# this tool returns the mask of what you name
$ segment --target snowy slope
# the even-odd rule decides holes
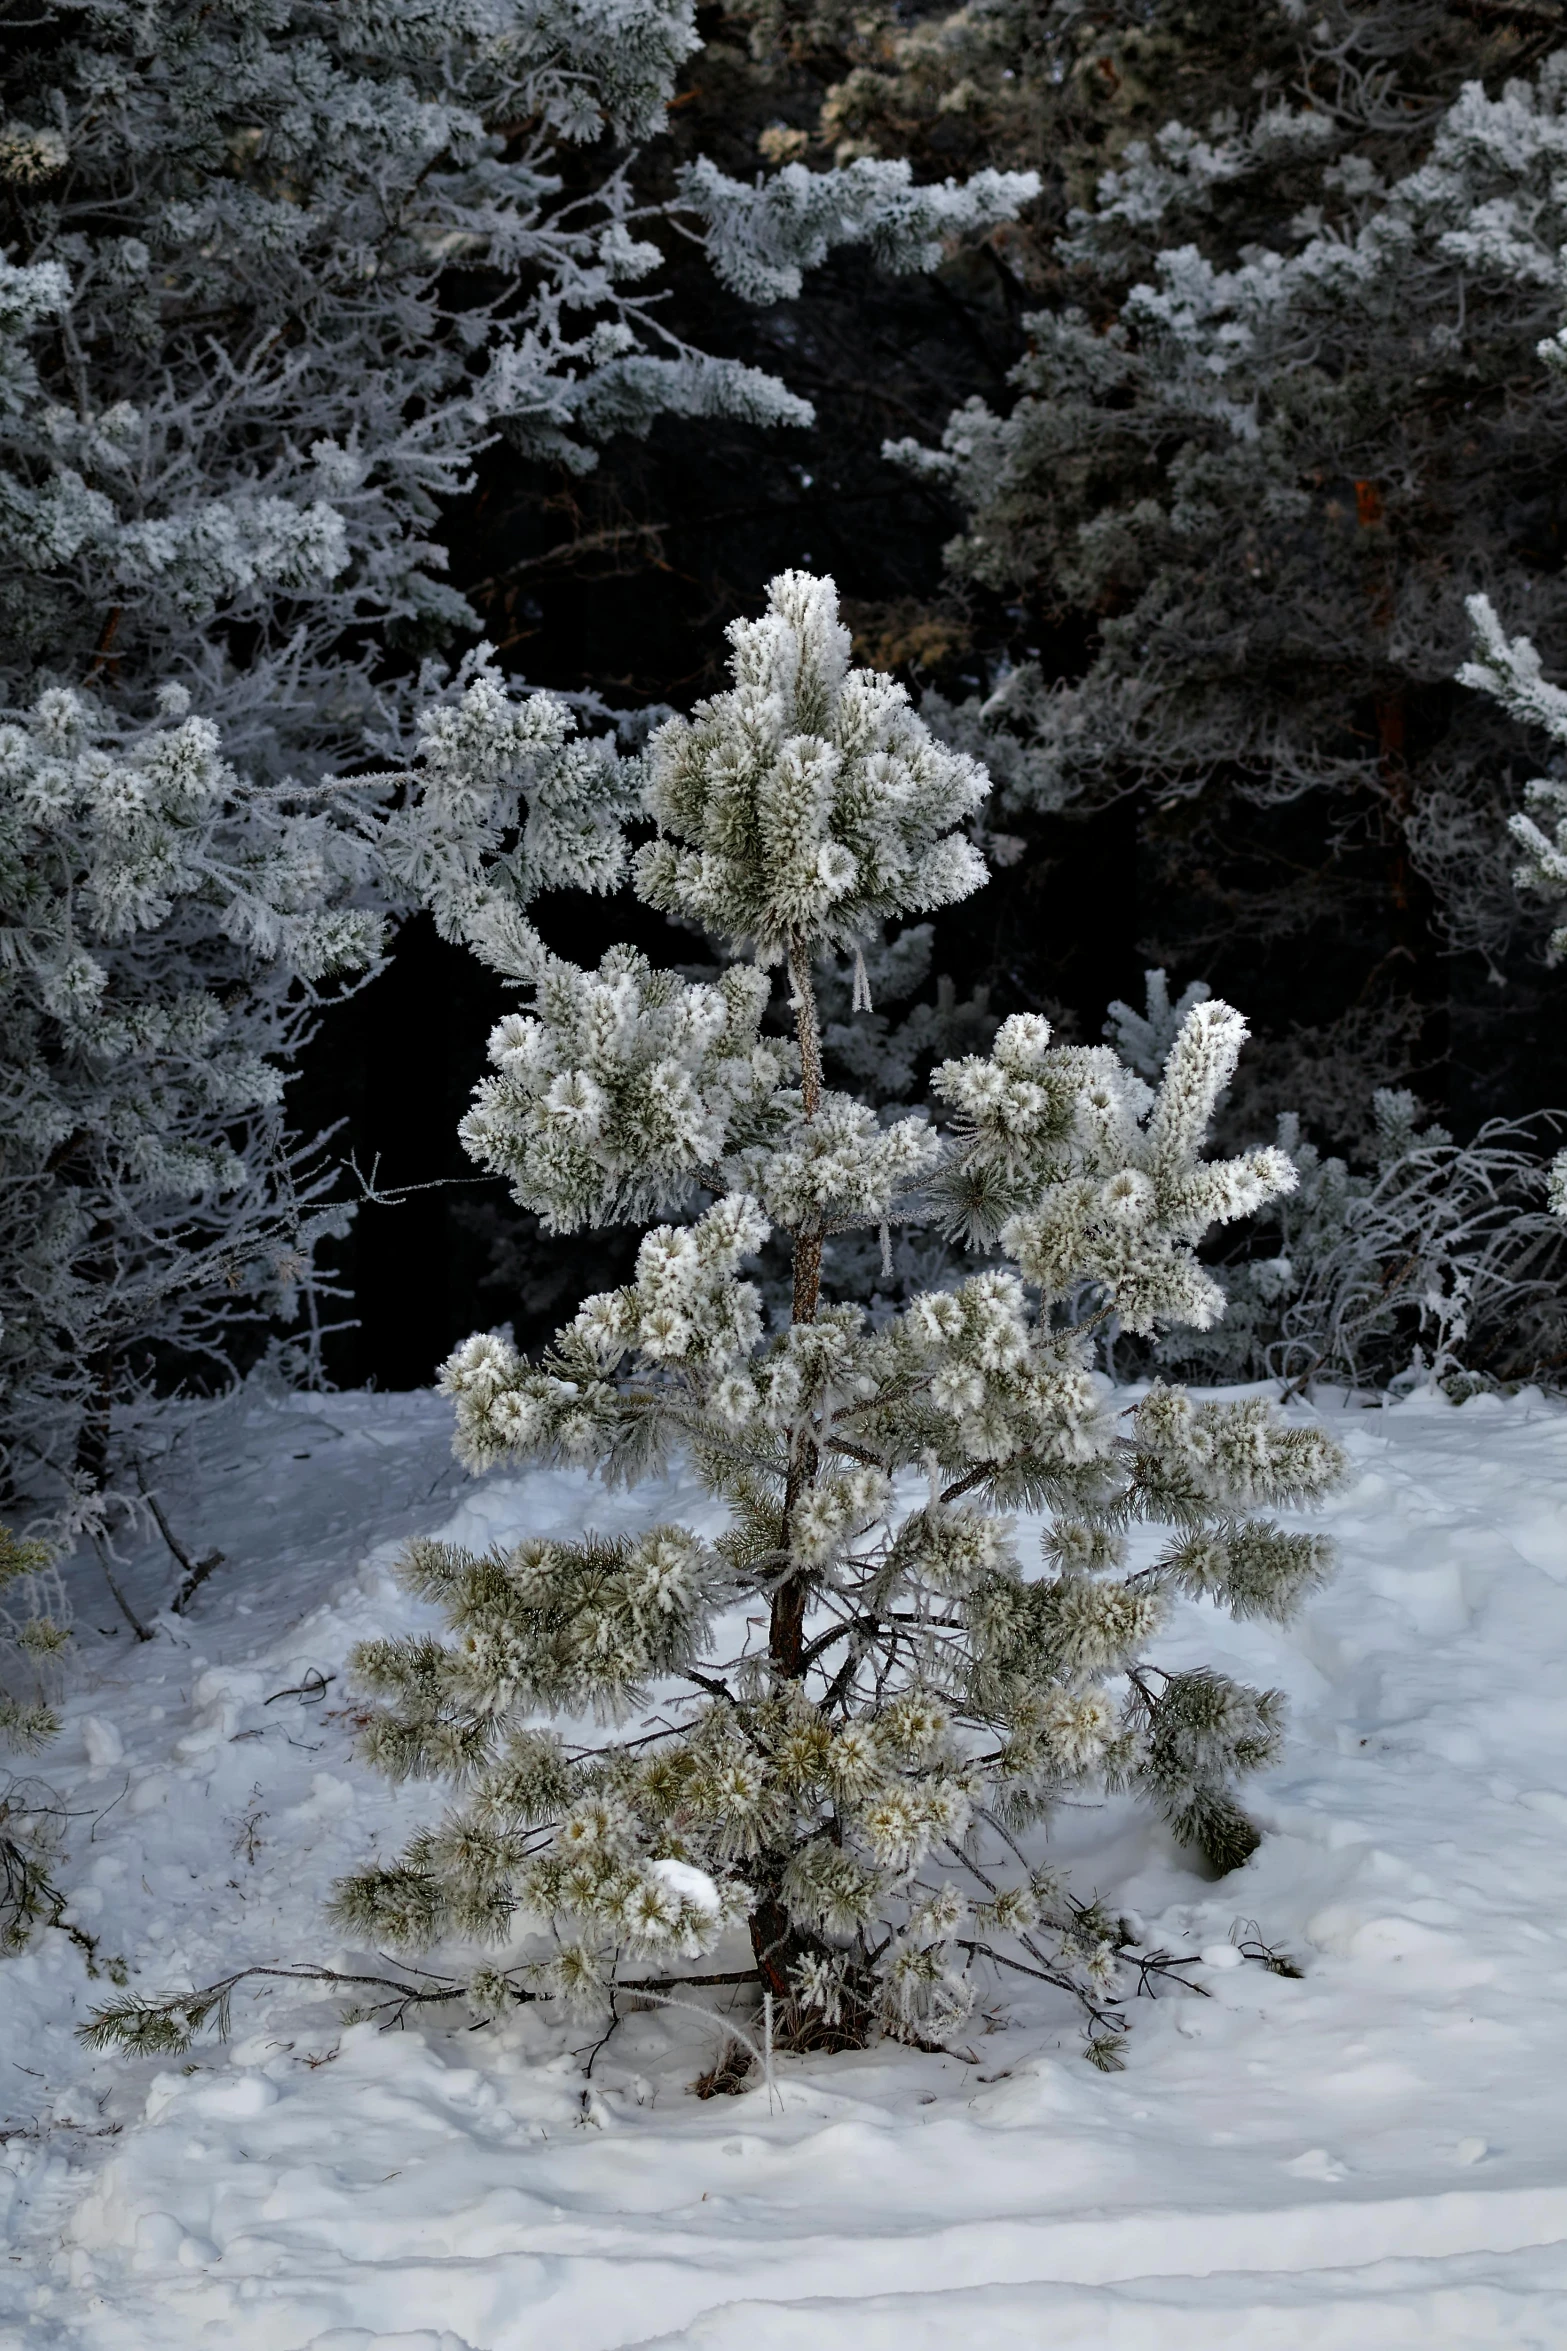
[[[953,2351],[966,2344],[1116,2351],[1351,2351],[1567,2343],[1567,1411],[1528,1396],[1333,1412],[1357,1474],[1327,1515],[1344,1553],[1341,1576],[1287,1635],[1187,1610],[1160,1660],[1207,1658],[1288,1688],[1295,1708],[1291,1751],[1255,1806],[1272,1833],[1246,1870],[1214,1884],[1122,1808],[1071,1815],[1057,1845],[1095,1855],[1077,1877],[1136,1910],[1164,1944],[1207,1954],[1195,1995],[1138,2003],[1126,2073],[1094,2073],[1067,2012],[1002,1989],[945,2058],[890,2047],[847,2058],[779,2061],[776,2089],[702,2103],[684,2090],[718,2045],[699,2015],[634,2014],[583,2078],[574,2034],[530,2014],[478,2033],[440,2022],[397,2034],[343,2021],[342,2003],[286,1985],[237,2003],[234,2041],[161,2066],[85,2056],[70,2029],[101,1992],[59,1936],[0,1968],[0,2334],[2,2351],[522,2351],[548,2338],[575,2351]],[[253,1960],[335,1957],[318,1905],[334,1874],[399,1839],[428,1792],[393,1794],[356,1764],[341,1661],[356,1638],[412,1619],[385,1566],[414,1526],[469,1540],[708,1507],[678,1486],[629,1503],[556,1473],[468,1484],[449,1468],[444,1411],[430,1398],[333,1397],[254,1417],[190,1529],[233,1555],[186,1626],[135,1649],[93,1595],[66,1735],[47,1768],[72,1805],[71,1910],[159,1991]],[[1295,1982],[1235,1956],[1252,1925],[1306,1969]],[[149,1553],[137,1590],[151,1609],[164,1571]]]

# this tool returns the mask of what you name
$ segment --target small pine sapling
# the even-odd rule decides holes
[[[336,1920],[351,1936],[413,1952],[456,1936],[496,1947],[465,1988],[480,2012],[553,1997],[613,2016],[618,1989],[666,1986],[741,1932],[784,2044],[830,2046],[947,2034],[969,2010],[979,1969],[999,1966],[1077,1994],[1099,2063],[1121,2030],[1122,1926],[1039,1865],[1024,1841],[1064,1798],[1133,1790],[1214,1867],[1236,1867],[1258,1842],[1235,1785],[1277,1753],[1282,1702],[1215,1672],[1160,1669],[1149,1655],[1177,1593],[1204,1595],[1240,1614],[1284,1618],[1329,1571],[1329,1545],[1265,1515],[1324,1493],[1342,1464],[1323,1431],[1160,1385],[1118,1410],[1066,1305],[1089,1295],[1133,1332],[1216,1318],[1223,1296],[1192,1250],[1209,1225],[1246,1214],[1293,1179],[1278,1151],[1205,1162],[1205,1124],[1246,1031],[1223,1003],[1190,1008],[1155,1092],[1104,1048],[1057,1047],[1040,1016],[1003,1020],[988,1051],[945,1059],[930,1082],[951,1123],[873,1109],[824,1082],[816,971],[903,918],[967,897],[985,877],[967,830],[988,788],[983,769],[933,740],[893,680],[852,668],[831,582],[792,572],[773,581],[764,617],[732,627],[734,687],[659,729],[644,755],[643,808],[657,830],[631,863],[643,903],[706,929],[729,958],[716,982],[687,980],[620,946],[591,973],[534,950],[531,1007],[500,1022],[465,1141],[555,1233],[654,1213],[627,1285],[589,1297],[537,1363],[496,1332],[464,1342],[443,1369],[466,1463],[562,1462],[629,1484],[681,1454],[725,1511],[715,1538],[675,1522],[473,1552],[421,1540],[401,1563],[407,1589],[444,1611],[450,1632],[368,1642],[356,1667],[376,1703],[364,1750],[391,1777],[445,1780],[453,1805],[397,1856],[340,1884]],[[828,1241],[923,1218],[991,1254],[879,1320],[823,1284]],[[791,1309],[770,1329],[747,1265],[774,1233],[791,1251]],[[773,971],[783,970],[794,1038],[762,1034]],[[1021,1513],[1034,1523],[1044,1571],[1028,1571]]]
[[[987,790],[982,770],[932,740],[891,680],[851,668],[831,584],[795,574],[774,582],[765,618],[734,627],[734,688],[659,730],[648,750],[644,804],[658,831],[634,862],[643,901],[705,929],[736,955],[717,986],[685,982],[618,948],[595,973],[541,964],[531,1011],[504,1020],[465,1140],[556,1231],[711,1196],[696,1222],[648,1231],[629,1285],[588,1299],[538,1366],[493,1333],[466,1342],[444,1369],[465,1460],[591,1463],[612,1479],[647,1477],[679,1446],[730,1516],[716,1542],[670,1524],[630,1537],[529,1541],[484,1558],[424,1542],[404,1562],[409,1587],[447,1610],[454,1638],[370,1643],[358,1668],[381,1702],[366,1748],[390,1773],[450,1776],[461,1804],[395,1862],[346,1881],[337,1908],[349,1930],[416,1948],[453,1933],[505,1939],[535,1925],[538,1949],[476,1986],[482,2005],[527,1989],[603,2005],[625,1966],[699,1959],[744,1921],[758,1978],[796,2039],[942,2033],[967,2012],[977,1958],[1070,1984],[1102,2027],[1120,1990],[1114,1928],[1020,1856],[1019,1835],[1083,1785],[1137,1788],[1214,1866],[1235,1867],[1257,1842],[1233,1786],[1278,1750],[1280,1701],[1208,1672],[1162,1673],[1146,1657],[1176,1591],[1206,1594],[1242,1613],[1284,1616],[1328,1570],[1327,1544],[1256,1514],[1324,1491],[1341,1465],[1324,1433],[1159,1386],[1117,1419],[1063,1306],[1085,1286],[1132,1331],[1215,1320],[1223,1297],[1191,1252],[1209,1225],[1248,1213],[1293,1180],[1282,1153],[1204,1163],[1202,1137],[1245,1033],[1238,1015],[1211,1000],[1188,1008],[1156,1094],[1107,1049],[1057,1048],[1037,1015],[1003,1021],[989,1053],[945,1061],[931,1083],[954,1119],[947,1139],[923,1115],[877,1116],[824,1084],[814,965],[892,921],[969,895],[984,873],[964,830]],[[825,1241],[924,1213],[998,1256],[879,1325],[822,1291]],[[768,1333],[745,1263],[778,1230],[792,1249],[792,1314]],[[759,1036],[771,969],[784,967],[795,1028],[792,1053]],[[1024,1574],[1014,1511],[1043,1514],[1045,1574]],[[1132,1567],[1129,1532],[1147,1519],[1174,1526],[1162,1551]],[[595,1715],[612,1735],[582,1744],[539,1721]]]

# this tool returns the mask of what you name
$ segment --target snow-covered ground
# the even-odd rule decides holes
[[[1289,1757],[1253,1804],[1271,1833],[1246,1870],[1213,1883],[1122,1808],[1072,1815],[1056,1842],[1086,1855],[1075,1880],[1134,1908],[1165,1945],[1204,1954],[1195,1994],[1138,2003],[1125,2073],[1095,2073],[1068,2014],[1000,1987],[946,2057],[887,2047],[839,2059],[779,2060],[775,2089],[699,2102],[685,2089],[719,2045],[701,2016],[654,2010],[632,2015],[583,2080],[577,2033],[530,2013],[478,2032],[450,2020],[396,2033],[344,2022],[341,2002],[285,1985],[237,2001],[233,2040],[163,2065],[88,2056],[71,2030],[103,1992],[61,1935],[0,1966],[0,2348],[33,2351],[598,2351],[952,2351],[971,2344],[1077,2351],[1366,2351],[1567,2343],[1567,1410],[1528,1396],[1332,1412],[1356,1475],[1329,1512],[1342,1573],[1287,1635],[1188,1609],[1160,1657],[1208,1658],[1287,1688],[1295,1706]],[[344,1657],[355,1639],[409,1619],[386,1565],[414,1528],[471,1541],[700,1506],[677,1487],[631,1504],[557,1473],[468,1483],[448,1462],[446,1411],[432,1398],[326,1397],[256,1414],[231,1440],[189,1534],[230,1554],[185,1624],[137,1647],[89,1585],[65,1736],[45,1764],[70,1806],[70,1914],[130,1960],[135,1988],[161,1992],[250,1961],[338,1958],[319,1911],[333,1876],[398,1841],[429,1791],[393,1793],[355,1761]],[[1301,1981],[1234,1954],[1252,1935],[1296,1957]],[[168,1579],[151,1552],[133,1580],[149,1610]]]

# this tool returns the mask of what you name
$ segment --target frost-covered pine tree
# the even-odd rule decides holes
[[[447,1781],[453,1807],[391,1860],[343,1883],[336,1911],[349,1933],[415,1951],[454,1935],[498,1947],[468,1987],[481,2009],[552,1996],[603,2009],[619,1983],[698,1958],[742,1928],[783,2031],[798,2042],[941,2033],[967,2011],[977,1964],[1018,1968],[1079,1992],[1107,2059],[1118,2028],[1120,1925],[1095,1902],[1078,1903],[1021,1840],[1063,1799],[1088,1789],[1134,1789],[1217,1868],[1235,1867],[1258,1841],[1235,1786],[1278,1751],[1282,1701],[1215,1672],[1160,1669],[1151,1653],[1175,1595],[1203,1594],[1238,1613],[1285,1617],[1329,1569],[1328,1545],[1265,1514],[1323,1493],[1341,1469],[1323,1431],[1159,1386],[1119,1411],[1090,1367],[1092,1309],[1141,1332],[1214,1319],[1223,1301],[1192,1245],[1292,1181],[1281,1153],[1204,1161],[1204,1127],[1246,1032],[1221,1002],[1190,1008],[1155,1092],[1105,1048],[1057,1047],[1037,1015],[1004,1020],[988,1052],[945,1060],[931,1081],[950,1128],[915,1110],[883,1116],[824,1082],[815,968],[899,921],[968,896],[985,876],[966,831],[987,790],[983,770],[934,741],[891,679],[852,668],[831,582],[792,572],[773,581],[765,617],[732,628],[734,686],[657,731],[647,751],[642,806],[656,829],[631,866],[642,902],[705,930],[728,957],[715,981],[691,981],[620,945],[590,972],[542,949],[524,919],[506,949],[531,1001],[499,1024],[464,1140],[557,1233],[631,1215],[648,1224],[629,1284],[588,1298],[537,1364],[493,1332],[465,1342],[443,1372],[466,1462],[563,1462],[635,1482],[681,1452],[726,1514],[714,1539],[675,1522],[567,1541],[534,1537],[482,1556],[421,1541],[402,1563],[408,1588],[445,1611],[449,1633],[368,1643],[357,1671],[378,1702],[365,1750],[390,1775]],[[992,1253],[982,1267],[877,1324],[823,1285],[826,1243],[934,1216]],[[792,1309],[769,1330],[746,1266],[775,1232],[792,1252]],[[777,971],[794,1021],[791,1040],[761,1030]]]
[[[224,1365],[234,1320],[297,1291],[322,1227],[281,1116],[283,1080],[327,978],[368,966],[386,913],[419,902],[423,878],[513,847],[494,826],[495,778],[469,801],[326,788],[333,762],[363,763],[372,737],[401,749],[419,688],[414,654],[476,624],[446,578],[441,516],[496,436],[582,469],[600,441],[671,411],[785,422],[810,412],[776,380],[688,347],[663,324],[653,280],[662,258],[634,184],[637,146],[657,131],[696,33],[688,0],[558,1],[157,0],[142,6],[45,4],[10,33],[0,167],[0,695],[0,880],[9,944],[0,976],[0,1313],[7,1478],[63,1507],[112,1483],[113,1420],[155,1358],[165,1375]],[[1018,174],[916,189],[906,166],[878,162],[846,177],[797,173],[744,189],[694,165],[659,218],[701,241],[727,284],[774,301],[835,243],[870,243],[892,268],[929,268],[946,238],[1005,214],[1030,193]],[[561,753],[563,792],[583,766]]]
[[[752,300],[777,301],[837,243],[870,243],[891,268],[929,268],[946,239],[1014,211],[1033,184],[1015,173],[915,189],[907,165],[868,162],[849,175],[787,173],[744,187],[696,161],[657,220],[635,192],[636,150],[661,128],[681,64],[699,44],[690,0],[376,0],[157,0],[138,8],[48,1],[12,32],[0,177],[5,222],[0,314],[8,390],[0,433],[0,636],[12,695],[93,681],[145,719],[162,683],[183,682],[246,772],[318,774],[388,722],[385,646],[438,647],[477,620],[443,576],[442,507],[472,485],[475,458],[502,433],[525,452],[590,467],[596,444],[669,411],[800,422],[810,408],[773,378],[686,346],[661,322],[655,226],[697,237],[724,281]]]
[[[285,1070],[332,988],[374,964],[387,928],[385,908],[430,907],[440,928],[511,975],[530,970],[539,944],[523,910],[541,888],[612,889],[623,875],[634,769],[552,695],[511,696],[487,646],[469,655],[415,728],[415,765],[345,783],[263,785],[228,762],[215,726],[189,712],[183,687],[165,688],[161,724],[120,724],[96,697],[56,687],[0,732],[0,903],[10,944],[0,971],[0,1174],[9,1213],[0,1261],[0,1464],[13,1490],[53,1503],[64,1527],[98,1523],[124,1463],[141,1442],[149,1377],[229,1376],[238,1328],[303,1319],[311,1343],[320,1289],[312,1251],[344,1225],[311,1153],[287,1135]]]
[[[323,985],[374,960],[383,924],[357,900],[373,857],[365,832],[336,820],[327,794],[237,776],[211,723],[188,713],[184,688],[169,686],[161,724],[121,724],[95,697],[53,687],[0,732],[0,1192],[0,1479],[67,1532],[101,1524],[131,1452],[147,1441],[138,1404],[155,1380],[227,1381],[240,1328],[310,1316],[317,1288],[312,1252],[344,1215],[322,1202],[320,1173],[288,1138],[281,1064],[309,1030]]]
[[[1546,632],[1561,625],[1561,577],[1537,558],[1535,514],[1560,464],[1567,407],[1552,344],[1561,309],[1567,63],[1546,19],[1381,0],[1249,8],[1242,33],[1222,0],[1130,11],[1128,50],[1103,53],[1122,119],[1054,250],[1010,403],[972,401],[951,417],[940,451],[900,443],[898,454],[957,499],[970,519],[948,553],[959,578],[996,594],[1014,621],[993,691],[969,707],[970,733],[1017,802],[1046,810],[1141,800],[1144,853],[1160,875],[1159,953],[1225,975],[1232,955],[1257,973],[1259,1019],[1311,1025],[1341,1060],[1339,1091],[1356,1114],[1372,1082],[1436,1064],[1487,1065],[1487,1108],[1528,1082],[1489,980],[1521,926],[1498,845],[1508,746],[1495,712],[1450,688],[1466,637],[1464,592],[1487,582]],[[1350,1000],[1384,1006],[1382,1069],[1353,1068],[1331,1031]],[[980,51],[996,12],[966,11],[965,54]],[[1150,80],[1167,110],[1131,129]]]
[[[1554,745],[1567,748],[1567,693],[1545,679],[1540,655],[1530,637],[1508,638],[1488,596],[1478,595],[1469,600],[1468,611],[1474,633],[1474,655],[1458,672],[1460,682],[1495,700],[1514,720],[1543,732]],[[1559,775],[1533,778],[1525,787],[1525,807],[1512,813],[1508,829],[1523,854],[1513,873],[1517,889],[1550,904],[1567,898],[1567,788]],[[1550,1173],[1550,1205],[1555,1214],[1567,1221],[1567,1153],[1566,1149],[1555,1158]],[[1566,922],[1551,931],[1546,952],[1554,964],[1567,957]],[[1547,346],[1557,369],[1567,371],[1567,329]]]

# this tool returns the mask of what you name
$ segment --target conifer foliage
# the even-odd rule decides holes
[[[979,888],[984,867],[966,832],[987,790],[982,769],[932,740],[892,680],[852,668],[832,582],[790,572],[772,582],[765,617],[732,628],[734,685],[652,738],[641,789],[655,832],[632,861],[638,894],[706,930],[731,957],[718,984],[681,979],[617,948],[593,974],[539,958],[530,1009],[501,1022],[468,1142],[557,1231],[660,1209],[626,1286],[588,1298],[537,1364],[495,1332],[467,1340],[443,1370],[468,1464],[563,1461],[629,1483],[684,1455],[718,1505],[713,1536],[676,1522],[475,1556],[434,1541],[412,1546],[401,1573],[450,1630],[366,1645],[357,1669],[378,1703],[364,1743],[387,1773],[447,1781],[453,1807],[394,1860],[342,1883],[337,1915],[350,1932],[412,1950],[455,1936],[497,1946],[469,1988],[481,2008],[550,1995],[612,2011],[617,1984],[699,1959],[744,1926],[757,1979],[796,2043],[940,2035],[967,2012],[977,1962],[1017,1968],[1079,1993],[1104,2061],[1119,2029],[1123,1928],[1031,1860],[1020,1840],[1073,1791],[1134,1789],[1216,1867],[1235,1867],[1258,1841],[1235,1786],[1277,1752],[1281,1701],[1210,1671],[1162,1671],[1149,1657],[1176,1594],[1201,1594],[1240,1614],[1284,1618],[1329,1569],[1327,1543],[1272,1518],[1329,1488],[1341,1458],[1321,1430],[1157,1385],[1123,1411],[1090,1365],[1095,1325],[1113,1312],[1133,1331],[1213,1321],[1223,1298],[1192,1252],[1202,1234],[1289,1187],[1293,1170],[1277,1150],[1205,1161],[1204,1130],[1246,1031],[1217,1000],[1189,1006],[1155,1091],[1106,1048],[1057,1047],[1040,1016],[1004,1020],[989,1052],[944,1061],[931,1082],[937,1114],[875,1112],[823,1082],[815,959]],[[985,1252],[975,1270],[879,1319],[823,1290],[828,1236],[937,1219]],[[773,1233],[793,1252],[792,1312],[769,1329],[747,1265]],[[792,1041],[761,1036],[770,969],[784,969]]]
[[[1499,703],[1516,721],[1544,732],[1556,747],[1567,745],[1567,693],[1545,678],[1539,652],[1530,637],[1508,638],[1488,596],[1471,597],[1467,608],[1474,633],[1474,657],[1459,670],[1460,681]],[[1567,897],[1567,785],[1555,774],[1530,780],[1525,789],[1525,807],[1512,813],[1508,828],[1522,855],[1514,871],[1514,884],[1526,897],[1553,907]],[[1558,1154],[1550,1171],[1549,1201],[1553,1213],[1567,1222],[1567,1150]],[[1553,928],[1546,951],[1553,964],[1567,957],[1566,922]],[[1551,349],[1564,357],[1567,352],[1559,339]]]
[[[1499,703],[1516,720],[1545,734],[1556,747],[1567,745],[1567,693],[1544,677],[1540,654],[1529,636],[1508,639],[1489,597],[1478,594],[1469,600],[1468,611],[1474,634],[1474,655],[1459,671],[1460,682]],[[1549,905],[1567,898],[1567,788],[1557,775],[1532,779],[1525,787],[1525,807],[1511,814],[1508,831],[1523,854],[1513,874],[1516,888]],[[1552,929],[1547,950],[1553,963],[1567,957],[1567,924]]]
[[[0,1100],[1,1486],[76,1517],[113,1484],[114,1423],[155,1361],[162,1379],[230,1376],[232,1326],[310,1292],[312,1246],[332,1224],[284,1131],[281,1088],[327,979],[372,965],[387,915],[428,897],[448,924],[487,855],[494,781],[442,802],[439,729],[425,731],[422,796],[374,845],[388,795],[326,788],[333,765],[362,766],[377,743],[399,751],[421,696],[415,653],[441,651],[477,617],[444,576],[443,506],[474,486],[476,460],[498,437],[580,473],[603,441],[672,412],[801,423],[810,406],[769,375],[691,347],[665,322],[650,284],[664,257],[648,227],[694,238],[726,284],[771,302],[836,244],[869,244],[891,269],[928,269],[947,238],[1005,216],[1033,192],[1026,174],[916,189],[902,163],[742,187],[694,166],[666,202],[639,201],[632,170],[698,40],[689,0],[150,0],[51,0],[7,27],[7,117],[0,146]],[[592,782],[595,756],[581,746],[555,760],[557,835]],[[448,721],[499,690],[469,666]],[[573,722],[556,704],[537,705],[558,750]]]
[[[969,521],[947,551],[960,594],[998,602],[1012,631],[993,681],[958,721],[1020,806],[1086,809],[1140,796],[1139,827],[1160,879],[1144,950],[1224,978],[1243,957],[1256,1015],[1278,1031],[1308,1025],[1350,1118],[1374,1084],[1445,1064],[1480,1107],[1531,1100],[1536,1084],[1492,984],[1522,926],[1498,848],[1510,782],[1497,712],[1451,688],[1466,636],[1465,591],[1488,584],[1547,641],[1562,627],[1561,572],[1540,528],[1566,417],[1559,344],[1567,76],[1559,11],[1388,0],[1233,8],[1228,1],[1046,11],[995,10],[982,3],[898,43],[919,86],[970,70],[978,86],[960,121],[994,126],[993,156],[1022,151],[1006,94],[1054,75],[1063,105],[1103,87],[1103,139],[1066,138],[1075,199],[1040,266],[1010,401],[971,400],[951,416],[939,451],[901,440],[892,452],[957,499]],[[883,93],[882,136],[906,109],[867,73]]]
[[[503,432],[523,451],[587,470],[600,442],[671,412],[802,423],[810,406],[770,376],[693,348],[664,323],[652,282],[664,259],[632,172],[638,147],[661,129],[681,65],[700,45],[689,0],[374,0],[163,0],[48,3],[11,29],[0,191],[8,259],[0,273],[8,393],[0,433],[0,669],[22,694],[92,676],[148,717],[158,685],[178,677],[222,730],[229,755],[265,774],[363,752],[364,730],[387,720],[384,644],[435,649],[477,618],[445,578],[441,504],[472,486],[475,458]],[[986,173],[971,187],[912,187],[907,165],[869,163],[847,184],[830,175],[742,188],[710,169],[686,175],[673,210],[729,285],[771,302],[835,244],[870,242],[893,268],[928,268],[945,237],[1006,216],[1033,192],[1026,175]]]
[[[0,1259],[0,1479],[46,1508],[65,1532],[100,1523],[154,1375],[230,1377],[238,1331],[275,1315],[291,1323],[314,1295],[314,1248],[346,1215],[322,1202],[319,1174],[287,1137],[280,1063],[308,1031],[323,982],[374,962],[383,924],[356,899],[372,858],[368,836],[325,792],[253,783],[229,765],[212,722],[190,714],[185,688],[168,686],[161,721],[126,725],[92,696],[52,687],[0,732],[0,1115],[5,1236]]]

